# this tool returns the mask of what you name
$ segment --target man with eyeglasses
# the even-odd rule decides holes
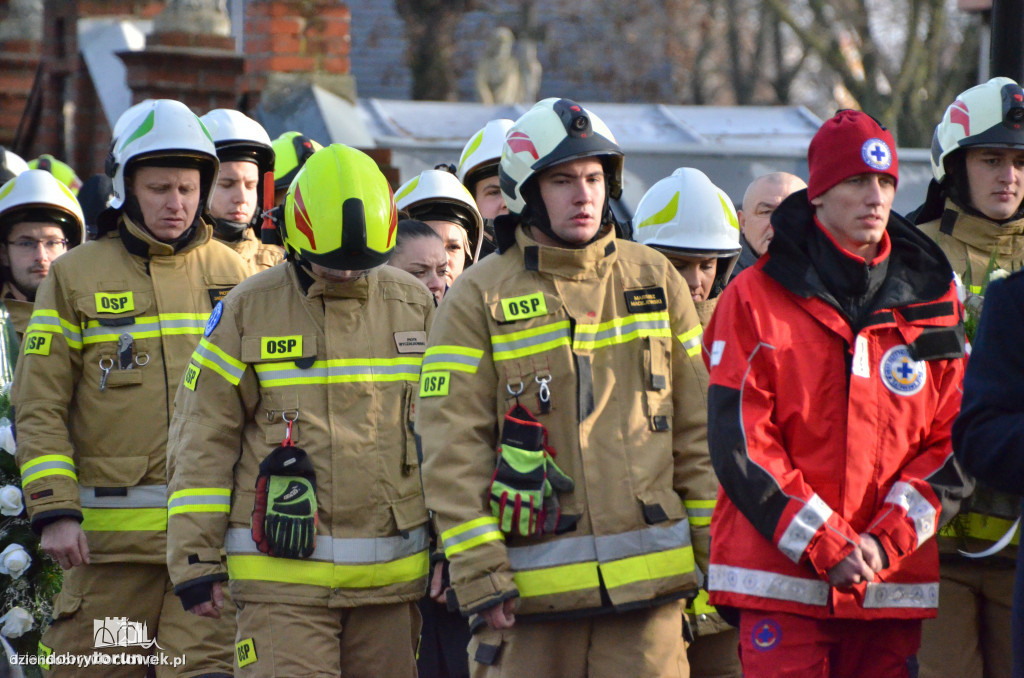
[[[3,283],[0,295],[19,338],[23,336],[30,319],[37,289],[49,272],[51,262],[72,247],[81,243],[84,236],[84,220],[81,209],[74,195],[51,174],[43,170],[29,170],[11,180],[0,189],[0,264],[2,268]]]

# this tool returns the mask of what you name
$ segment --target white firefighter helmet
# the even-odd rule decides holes
[[[1024,91],[1014,80],[1004,77],[997,77],[963,92],[948,106],[934,132],[931,149],[931,164],[933,175],[937,182],[942,182],[946,175],[945,160],[957,150],[970,147],[1000,147],[1024,149]]]
[[[0,187],[0,232],[6,237],[10,227],[26,221],[41,222],[52,222],[61,228],[70,248],[83,242],[85,231],[83,211],[71,190],[46,170],[36,169],[23,172]]]
[[[610,130],[600,118],[577,103],[568,99],[548,98],[537,103],[516,121],[506,137],[499,166],[501,189],[511,214],[521,215],[527,203],[523,193],[524,186],[538,173],[550,167],[579,158],[599,157],[604,165],[607,178],[607,197],[614,200],[620,197],[622,189],[623,154]]]
[[[148,101],[136,111],[115,140],[111,155],[113,194],[110,204],[115,210],[123,207],[126,197],[126,174],[130,174],[131,166],[140,161],[160,165],[159,160],[166,159],[169,166],[192,166],[200,171],[200,211],[204,210],[213,188],[219,164],[214,143],[207,129],[185,104],[174,100],[161,99]]]
[[[19,155],[1,146],[0,147],[0,178],[0,182],[6,181],[30,169],[26,161]]]
[[[473,135],[463,148],[457,168],[458,179],[468,188],[472,191],[472,186],[485,175],[490,176],[496,175],[506,135],[515,122],[509,119],[496,119],[490,121]]]
[[[422,221],[439,220],[452,221],[459,224],[467,231],[469,242],[467,256],[472,262],[478,259],[482,242],[483,220],[473,197],[455,175],[448,171],[440,169],[432,169],[424,171],[400,187],[395,196],[397,208],[405,212],[411,217]]]
[[[274,153],[271,140],[267,132],[260,123],[239,111],[230,109],[214,109],[200,118],[214,142],[220,162],[248,159],[255,161],[259,168],[260,174],[273,170],[274,160]]]
[[[669,176],[659,181],[650,188],[639,202],[633,221],[637,236],[637,241],[669,254],[691,257],[729,259],[727,263],[718,267],[726,280],[741,251],[739,226],[736,211],[729,197],[699,170],[692,168],[678,168]]]

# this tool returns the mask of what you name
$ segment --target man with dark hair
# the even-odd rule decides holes
[[[706,572],[709,524],[716,488],[706,450],[705,371],[699,357],[701,327],[684,281],[665,258],[649,248],[616,238],[609,202],[621,195],[622,153],[605,123],[574,101],[552,98],[539,102],[513,125],[506,139],[498,175],[510,214],[498,217],[494,228],[499,252],[468,268],[439,307],[420,382],[416,432],[422,437],[424,488],[428,506],[434,511],[445,556],[451,561],[452,593],[462,612],[482,619],[469,646],[472,675],[560,676],[687,675],[681,599],[698,595],[697,563]]]

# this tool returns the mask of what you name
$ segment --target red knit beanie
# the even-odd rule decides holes
[[[808,150],[809,179],[807,192],[809,200],[813,199],[851,176],[866,173],[888,174],[898,183],[898,161],[895,142],[890,132],[869,115],[855,110],[844,109],[823,124],[811,141]]]

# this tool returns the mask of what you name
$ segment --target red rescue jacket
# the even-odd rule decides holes
[[[950,430],[959,408],[964,365],[962,315],[948,262],[936,246],[895,213],[887,228],[891,248],[884,280],[859,321],[853,324],[819,277],[806,244],[816,226],[804,191],[787,199],[771,219],[776,232],[769,254],[727,286],[705,335],[704,355],[710,369],[709,442],[712,460],[722,486],[713,518],[709,588],[713,605],[801,614],[819,618],[933,618],[938,602],[938,556],[933,536],[944,520],[951,519],[971,486],[951,453]],[[878,537],[890,566],[875,575],[875,582],[842,589],[829,587],[827,571],[849,554],[865,532]]]

